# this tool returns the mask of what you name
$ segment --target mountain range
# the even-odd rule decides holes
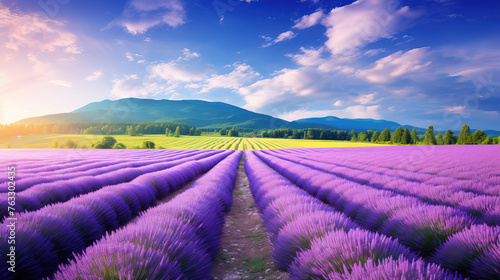
[[[98,122],[180,122],[202,128],[217,128],[237,126],[241,128],[258,129],[266,129],[289,128],[295,129],[308,128],[353,129],[358,132],[370,129],[375,130],[382,130],[387,127],[392,131],[401,126],[410,129],[416,128],[419,133],[425,133],[426,129],[400,124],[392,121],[369,119],[346,119],[330,116],[319,118],[307,118],[290,122],[282,119],[249,111],[239,107],[221,102],[211,102],[199,100],[161,100],[130,98],[116,100],[106,100],[90,103],[72,112],[48,115],[20,120],[18,123],[31,123],[35,124],[46,123]],[[500,131],[484,131],[491,136],[500,135]]]

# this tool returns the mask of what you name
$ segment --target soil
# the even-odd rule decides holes
[[[226,221],[223,235],[221,239],[222,249],[216,261],[212,271],[212,276],[216,279],[228,280],[245,279],[288,279],[288,273],[281,271],[274,267],[273,260],[271,256],[272,251],[272,247],[258,210],[254,205],[254,201],[250,191],[248,179],[244,170],[243,162],[240,161],[235,188],[233,194],[233,205],[230,211],[226,215]]]

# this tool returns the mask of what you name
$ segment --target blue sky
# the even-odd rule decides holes
[[[340,117],[385,119],[422,127],[433,125],[438,129],[459,129],[464,122],[476,129],[500,129],[500,2],[491,0],[472,1],[423,0],[419,1],[374,0],[340,1],[304,0],[300,1],[232,0],[200,1],[164,0],[94,1],[57,0],[30,1],[2,0],[0,7],[0,101],[0,123],[9,123],[27,117],[72,111],[90,102],[129,97],[164,99],[196,99],[227,102],[250,110],[291,120],[332,115]]]

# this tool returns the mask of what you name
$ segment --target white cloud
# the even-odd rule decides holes
[[[207,73],[199,68],[188,65],[179,64],[174,62],[167,63],[162,63],[150,66],[150,71],[152,76],[160,78],[171,83],[176,82],[198,82],[203,80],[207,78]]]
[[[429,61],[424,61],[429,55],[428,47],[418,48],[405,52],[399,51],[381,59],[377,60],[375,64],[372,68],[358,71],[357,74],[359,77],[363,78],[372,83],[388,83],[399,77],[412,73],[422,71],[432,63]]]
[[[279,34],[277,38],[273,39],[270,37],[264,36],[262,36],[260,37],[266,40],[266,43],[263,44],[262,47],[268,47],[277,43],[284,41],[289,40],[295,37],[297,35],[292,31],[287,31],[280,34]]]
[[[329,87],[324,85],[330,81],[322,76],[317,69],[309,67],[303,67],[296,69],[284,69],[276,73],[274,77],[257,81],[249,86],[240,88],[238,92],[243,95],[246,102],[245,108],[252,110],[256,110],[266,106],[271,106],[281,101],[302,100],[309,98],[313,95],[317,98],[328,96]]]
[[[343,102],[339,100],[337,100],[333,105],[333,106],[338,107],[343,106]]]
[[[134,35],[138,34],[142,34],[148,31],[150,28],[163,25],[167,25],[173,27],[179,26],[185,23],[185,11],[182,3],[178,0],[132,0],[124,11],[122,16],[112,21],[106,28],[109,28],[113,26],[120,26],[125,27],[126,31]]]
[[[98,71],[93,72],[93,74],[85,78],[86,81],[94,81],[98,79],[103,75],[103,71],[102,70],[98,70]]]
[[[196,52],[191,52],[188,48],[184,48],[182,51],[183,55],[177,59],[178,61],[181,60],[189,60],[193,58],[199,58],[200,56],[201,55]]]
[[[326,59],[322,58],[322,56],[324,52],[324,48],[322,47],[318,49],[311,48],[309,49],[302,47],[300,49],[302,53],[293,55],[289,55],[287,56],[291,57],[293,61],[299,65],[304,66],[318,66],[325,63]]]
[[[250,66],[246,64],[239,64],[235,63],[233,66],[234,70],[228,74],[220,75],[213,75],[207,79],[205,83],[195,84],[197,85],[191,85],[192,88],[197,88],[202,87],[200,93],[208,92],[216,88],[226,88],[235,90],[251,82],[256,78],[261,75],[257,72]]]
[[[323,10],[319,10],[309,15],[305,15],[299,19],[293,27],[293,28],[302,29],[306,29],[313,26],[317,24],[323,19],[324,15]]]
[[[16,52],[22,51],[33,52],[55,52],[71,54],[77,54],[81,52],[81,49],[77,42],[77,36],[69,32],[64,31],[64,24],[59,21],[51,19],[45,19],[36,14],[29,15],[18,12],[14,12],[0,3],[0,37],[6,49]]]
[[[372,49],[367,51],[363,54],[370,57],[372,56],[375,56],[381,53],[386,52],[386,50],[384,49]]]
[[[50,80],[49,82],[55,85],[63,87],[68,87],[68,88],[72,87],[72,83],[68,81],[60,80]]]
[[[136,75],[127,75],[121,79],[117,79],[113,80],[114,86],[111,92],[112,95],[119,98],[136,97],[151,95],[155,95],[166,91],[166,86],[162,85],[151,80],[142,80]]]
[[[125,55],[128,60],[130,61],[134,61],[134,59],[133,55],[129,52],[128,51]]]
[[[323,21],[323,23],[327,28],[326,36],[329,38],[326,45],[333,55],[351,55],[359,48],[368,43],[374,42],[382,38],[386,38],[391,36],[408,25],[409,20],[419,15],[416,12],[410,11],[409,7],[397,8],[398,1],[372,0],[359,0],[346,6],[335,8],[329,13]]]
[[[341,118],[367,118],[380,119],[381,117],[379,112],[379,105],[369,106],[365,106],[358,105],[352,106],[342,109],[336,110],[304,110],[304,109],[292,111],[278,116],[277,117],[290,121],[306,118],[310,118],[330,116],[335,116]]]
[[[380,98],[379,100],[375,100],[375,97],[376,93],[370,93],[372,94],[360,95],[355,99],[355,102],[357,102],[361,104],[362,105],[364,105],[377,102],[378,101],[380,101]]]

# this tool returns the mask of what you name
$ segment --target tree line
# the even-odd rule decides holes
[[[20,123],[4,125],[0,125],[0,135],[5,136],[14,136],[32,134],[78,134],[111,135],[123,135],[127,134],[132,136],[144,134],[164,134],[167,130],[175,132],[178,126],[179,128],[179,135],[195,135],[196,131],[195,127],[184,123],[170,122],[118,122],[110,123],[88,122],[80,122],[78,123],[59,123],[37,124],[26,124]]]
[[[314,139],[325,140],[342,140],[377,143],[390,144],[415,145],[420,144],[427,145],[480,144],[500,144],[500,136],[496,138],[489,136],[482,130],[478,130],[471,133],[470,127],[465,123],[461,129],[459,135],[455,135],[449,128],[444,134],[440,131],[436,134],[433,126],[429,126],[424,135],[419,134],[415,128],[411,131],[407,128],[399,127],[392,134],[387,127],[383,131],[373,130],[369,130],[357,133],[353,130],[321,129],[304,129],[294,130],[289,128],[269,129],[260,133],[261,137],[268,138]]]

